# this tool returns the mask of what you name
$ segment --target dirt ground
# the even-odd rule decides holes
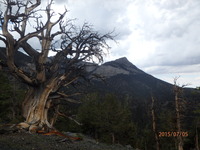
[[[55,135],[45,135],[26,133],[21,133],[15,132],[17,133],[7,133],[1,134],[0,132],[0,150],[134,150],[131,146],[113,145],[109,145],[102,143],[97,143],[95,140],[85,136],[83,136],[83,139],[79,141],[72,141],[63,137],[62,137]]]

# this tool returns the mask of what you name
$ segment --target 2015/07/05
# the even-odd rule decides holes
[[[158,136],[161,137],[175,137],[179,136],[186,137],[189,135],[188,132],[173,132],[169,131],[171,132],[158,132]]]

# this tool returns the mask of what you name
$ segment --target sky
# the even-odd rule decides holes
[[[144,71],[158,78],[173,84],[174,78],[179,77],[178,83],[181,85],[188,85],[188,87],[196,87],[200,86],[200,0],[83,0],[55,0],[55,7],[61,10],[64,4],[69,11],[67,15],[71,18],[77,18],[76,22],[79,24],[86,22],[88,22],[93,25],[95,29],[103,33],[111,31],[114,29],[118,36],[116,37],[117,43],[110,43],[111,47],[109,54],[105,59],[105,61],[113,60],[122,57],[127,57],[129,61]]]
[[[114,30],[117,35],[115,39],[117,43],[113,42],[109,42],[111,48],[108,55],[105,57],[105,61],[115,60],[121,57],[127,57],[128,60],[142,70],[162,80],[172,83],[175,77],[179,77],[178,83],[181,85],[188,85],[188,87],[195,87],[200,86],[200,0],[54,0],[53,8],[58,12],[63,12],[66,6],[68,10],[67,17],[70,19],[76,19],[75,23],[81,26],[84,22],[88,22],[89,24],[93,25],[94,29],[103,34]]]

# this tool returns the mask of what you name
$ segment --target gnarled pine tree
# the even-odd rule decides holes
[[[52,128],[49,122],[48,113],[50,103],[49,96],[52,93],[56,93],[63,85],[67,86],[77,80],[81,74],[80,72],[82,61],[92,61],[97,60],[102,63],[104,51],[105,50],[110,48],[106,41],[107,40],[114,40],[110,33],[102,35],[92,29],[92,27],[85,22],[82,27],[78,28],[72,24],[72,22],[65,17],[67,10],[66,10],[61,14],[57,14],[57,18],[55,17],[55,13],[52,9],[53,0],[48,3],[45,9],[41,9],[41,0],[27,0],[23,1],[19,0],[1,0],[0,23],[0,40],[5,44],[7,65],[12,74],[28,85],[29,89],[27,92],[23,105],[23,115],[26,119],[26,123],[29,125],[33,125],[40,128],[46,127],[48,128]],[[15,54],[19,50],[24,51],[33,61],[33,65],[29,70],[21,68],[16,65]],[[57,52],[49,62],[48,57],[50,51]],[[35,48],[36,39],[40,45],[40,49]]]

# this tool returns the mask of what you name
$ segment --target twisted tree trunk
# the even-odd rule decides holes
[[[48,97],[53,88],[49,87],[42,87],[42,86],[40,87],[30,88],[27,93],[24,101],[22,105],[23,112],[23,116],[27,119],[26,120],[25,122],[30,125],[34,125],[38,127],[38,128],[49,127],[47,128],[52,128],[48,120],[48,111],[50,107],[50,101],[48,101]]]

